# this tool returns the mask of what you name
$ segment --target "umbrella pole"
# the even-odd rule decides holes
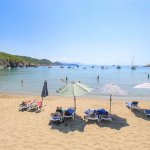
[[[42,108],[44,106],[43,101],[44,100],[42,96]]]
[[[76,97],[74,95],[74,107],[76,111]]]
[[[111,107],[112,95],[110,93],[110,115],[111,113]]]

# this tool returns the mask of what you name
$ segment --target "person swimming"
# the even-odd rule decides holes
[[[64,83],[65,81],[63,78],[59,79],[62,80],[60,81]]]

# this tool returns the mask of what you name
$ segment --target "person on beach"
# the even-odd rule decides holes
[[[39,101],[37,101],[37,111],[41,110],[43,101],[41,100]]]
[[[149,79],[149,73],[148,75],[148,81]]]
[[[62,107],[57,107],[56,109],[56,113],[59,112],[62,116],[63,112]]]
[[[27,101],[22,101],[22,103],[20,105],[24,106],[27,105]]]

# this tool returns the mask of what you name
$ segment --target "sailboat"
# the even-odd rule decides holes
[[[119,69],[121,69],[121,66],[119,65],[119,61],[118,64],[116,68]]]
[[[121,65],[120,67],[118,64],[117,69],[121,69]]]
[[[131,68],[132,70],[136,70],[136,66],[133,65],[134,57],[133,55],[132,62],[132,67]]]
[[[101,66],[101,69],[104,69],[105,67],[106,66]]]

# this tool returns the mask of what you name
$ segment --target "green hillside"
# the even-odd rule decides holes
[[[0,60],[13,61],[13,62],[28,63],[38,65],[51,65],[54,64],[50,61],[46,59],[39,59],[23,56],[13,55],[2,52],[0,52]]]

